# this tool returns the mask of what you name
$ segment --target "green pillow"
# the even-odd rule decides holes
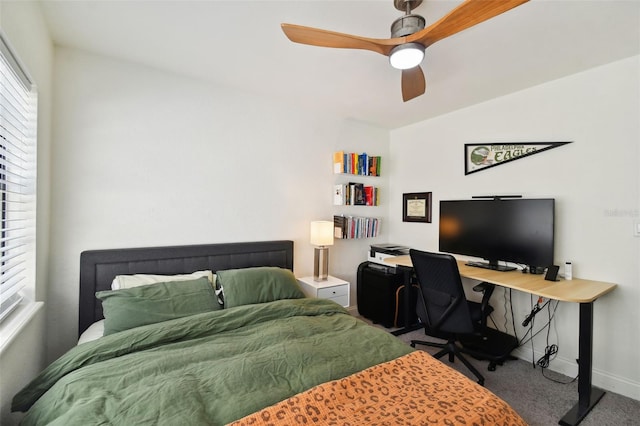
[[[229,308],[243,305],[269,302],[282,299],[295,299],[304,298],[305,296],[294,275],[290,270],[276,267],[256,267],[216,271],[218,285],[221,286],[224,297],[224,308]]]
[[[101,300],[105,319],[104,326],[104,336],[139,326],[160,322],[191,315],[221,309],[210,281],[205,276],[194,280],[165,282],[118,290],[97,292],[96,297]]]

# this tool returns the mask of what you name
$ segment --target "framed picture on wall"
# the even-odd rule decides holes
[[[416,222],[431,223],[432,219],[431,215],[432,193],[430,192],[422,192],[418,193],[407,193],[403,194],[403,222]]]

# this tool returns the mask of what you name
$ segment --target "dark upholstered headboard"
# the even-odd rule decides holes
[[[189,273],[200,270],[211,270],[215,272],[219,270],[261,266],[275,266],[293,270],[293,241],[283,240],[279,241],[248,242],[201,245],[95,250],[82,252],[80,258],[79,335],[93,323],[103,318],[101,301],[94,296],[97,291],[110,290],[113,279],[118,275],[141,274],[152,274],[165,275]]]

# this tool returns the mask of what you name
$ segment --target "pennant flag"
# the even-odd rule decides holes
[[[536,154],[564,145],[571,143],[569,140],[565,142],[539,142],[487,144],[465,144],[465,175],[473,173]]]

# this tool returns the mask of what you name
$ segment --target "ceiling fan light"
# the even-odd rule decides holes
[[[391,50],[389,58],[391,66],[397,69],[401,69],[401,70],[413,68],[419,65],[423,61],[425,47],[419,43],[405,43],[395,47]]]

